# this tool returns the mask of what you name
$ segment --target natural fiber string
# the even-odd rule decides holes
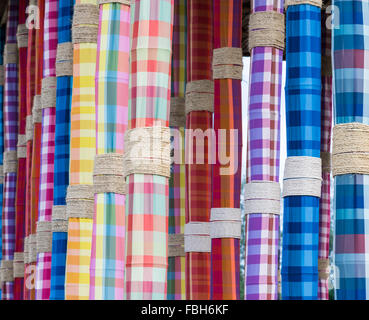
[[[284,14],[274,11],[263,11],[261,12],[255,12],[250,15],[249,26],[249,32],[248,47],[249,53],[255,47],[274,47],[283,51],[285,47],[285,18]]]
[[[330,152],[321,152],[322,166],[322,170],[323,174],[325,172],[330,173],[331,171],[331,165],[332,157]]]
[[[94,189],[92,185],[69,185],[67,191],[67,195],[66,200],[67,206],[66,211],[68,219],[73,218],[78,218],[93,219],[94,209]]]
[[[0,86],[4,86],[5,84],[5,74],[4,65],[0,65]]]
[[[26,141],[32,141],[33,139],[33,132],[34,128],[33,121],[33,117],[32,115],[28,115],[26,118]]]
[[[41,253],[50,252],[51,252],[52,248],[52,244],[51,221],[39,221],[38,220],[37,225],[36,246],[37,254]]]
[[[2,282],[10,282],[14,281],[13,262],[13,260],[2,260],[1,263],[1,278]]]
[[[207,111],[213,113],[214,109],[214,82],[210,80],[198,80],[196,81],[192,81],[187,83],[186,87],[185,110],[186,114],[187,114],[193,111]]]
[[[43,79],[42,78],[42,82],[41,103],[41,108],[43,109],[48,108],[55,107],[56,103],[56,77],[47,77]]]
[[[27,140],[26,135],[18,135],[17,148],[17,157],[18,159],[22,158],[26,158],[27,156]]]
[[[29,245],[28,250],[29,248],[28,255],[28,259],[29,263],[32,263],[37,262],[37,241],[36,234],[33,234],[29,235]]]
[[[185,225],[184,236],[184,248],[185,252],[206,252],[210,253],[211,251],[210,225],[206,222],[190,222]]]
[[[33,99],[32,118],[32,120],[33,124],[40,123],[42,123],[42,108],[41,99],[41,95],[35,95]]]
[[[26,25],[27,24],[19,24],[17,30],[17,42],[18,48],[24,48],[28,47],[28,29]]]
[[[0,165],[0,184],[4,184],[4,170],[3,165]]]
[[[26,236],[24,239],[24,262],[25,264],[29,264],[29,236]]]
[[[285,0],[284,5],[286,11],[289,6],[298,5],[307,4],[319,7],[320,9],[322,6],[322,0]]]
[[[171,127],[185,127],[186,123],[185,102],[185,98],[181,97],[173,97],[171,98],[170,107],[170,120],[169,122]]]
[[[241,239],[241,209],[237,208],[211,208],[210,225],[210,239],[219,238],[234,238]]]
[[[327,280],[329,277],[330,272],[329,271],[329,259],[319,259],[318,261],[318,265],[319,279],[323,280]]]
[[[98,0],[98,4],[101,5],[109,3],[119,3],[125,5],[130,6],[130,4],[131,0]]]
[[[24,258],[24,253],[22,252],[16,252],[14,253],[13,272],[14,278],[24,278],[24,265],[25,267]]]
[[[227,47],[219,48],[213,50],[213,80],[220,79],[231,79],[242,80],[243,63],[242,58],[242,48]]]
[[[3,159],[3,164],[4,174],[10,173],[17,172],[17,151],[13,150],[9,151],[4,152]]]
[[[174,257],[185,256],[184,245],[184,234],[168,234],[168,257]]]
[[[76,4],[74,7],[73,23],[72,30],[72,34],[73,44],[84,43],[97,43],[98,30],[99,16],[99,6],[92,4]]]
[[[4,50],[3,63],[4,65],[11,64],[17,64],[18,62],[18,51],[17,44],[11,43],[7,43],[6,45],[5,43]]]
[[[57,49],[56,62],[55,67],[56,65],[56,77],[67,76],[73,76],[73,44],[70,42],[65,42],[63,43],[59,43]]]

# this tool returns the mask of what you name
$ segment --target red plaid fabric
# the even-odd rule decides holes
[[[212,0],[187,0],[187,82],[202,80],[212,80],[212,57],[213,25]],[[186,223],[193,222],[209,222],[211,205],[211,166],[208,160],[208,139],[205,139],[204,146],[204,164],[196,164],[196,141],[193,142],[193,164],[186,164]],[[210,253],[201,253],[191,252],[186,254],[186,298],[192,300],[208,300],[210,297]],[[212,113],[205,111],[194,111],[187,114],[186,125],[186,130],[194,130],[199,129],[204,132],[208,129],[212,129]],[[189,154],[189,150],[186,150],[186,154]]]

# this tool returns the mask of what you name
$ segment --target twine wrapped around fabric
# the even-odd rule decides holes
[[[332,159],[332,172],[333,176],[349,174],[369,174],[369,125],[358,123],[345,123],[343,124],[338,124],[333,127],[333,136]]]
[[[124,176],[126,177],[132,174],[147,174],[163,176],[169,178],[170,176],[170,129],[167,127],[153,126],[155,127],[143,127],[127,130],[124,137],[125,152],[124,157]]]
[[[33,263],[37,262],[37,238],[36,234],[33,234],[29,235],[29,240],[28,255],[28,259],[29,263]]]
[[[329,259],[319,259],[318,262],[318,271],[319,279],[326,280],[329,278],[330,271],[329,268]]]
[[[73,44],[84,43],[96,43],[98,34],[99,12],[99,6],[92,4],[87,4],[77,3],[74,7],[73,23],[72,30],[72,34]]]
[[[303,195],[316,197],[320,197],[321,194],[322,172],[321,158],[302,156],[295,156],[293,157],[288,157],[286,161],[285,166],[283,186],[283,197],[294,196],[303,196]]]
[[[208,222],[190,222],[185,225],[184,240],[184,248],[185,252],[206,252],[210,253],[211,251],[210,225]]]
[[[207,111],[212,113],[214,110],[214,82],[210,80],[198,80],[192,81],[187,83],[186,89],[185,108],[186,114],[187,114],[193,111]]]
[[[14,281],[13,261],[14,260],[2,260],[1,263],[1,281],[4,282],[10,282]]]
[[[56,86],[57,84],[56,77],[47,77],[42,80],[41,105],[42,110],[43,109],[48,108],[55,107],[56,103]]]
[[[3,165],[0,165],[0,184],[4,184],[4,170]]]
[[[14,278],[24,278],[24,266],[25,268],[24,261],[24,253],[22,252],[16,252],[14,253],[13,272]]]
[[[98,0],[98,4],[101,5],[111,3],[119,3],[125,5],[130,6],[130,4],[131,0]]]
[[[331,172],[332,162],[332,156],[330,152],[321,152],[322,167],[322,171],[323,173],[325,172],[329,173]]]
[[[243,61],[242,60],[242,48],[234,47],[224,47],[218,48],[213,50],[213,79],[229,79],[242,80]]]
[[[234,238],[241,239],[241,209],[237,208],[211,208],[210,227],[210,239],[221,238]]]
[[[24,249],[23,254],[24,260],[24,264],[29,264],[30,260],[29,262],[29,236],[26,236],[24,239]]]
[[[322,0],[285,0],[284,5],[286,11],[288,7],[291,6],[306,4],[307,4],[321,8],[322,6]]]
[[[170,107],[170,120],[169,122],[171,127],[185,127],[186,123],[185,100],[185,98],[181,97],[173,97],[171,98]]]
[[[67,232],[68,230],[67,210],[67,206],[65,205],[53,205],[52,212],[52,232]]]
[[[37,254],[42,253],[51,252],[52,248],[52,226],[51,221],[38,221],[37,224],[36,246],[36,248]]]
[[[168,257],[176,257],[185,256],[184,245],[184,234],[168,234]]]
[[[13,43],[9,43],[5,44],[4,50],[3,65],[12,64],[17,64],[18,62],[18,51],[17,44]]]
[[[67,206],[66,210],[67,218],[78,218],[93,219],[94,209],[94,190],[92,185],[69,185],[67,191],[67,195],[66,200]]]
[[[40,123],[42,123],[42,110],[41,95],[35,95],[33,99],[32,118],[32,120],[33,124]]]
[[[124,179],[124,168],[123,155],[116,153],[109,153],[105,154],[95,155],[94,172],[93,176],[94,186],[94,194],[103,193],[107,193],[126,194],[126,187]]]
[[[34,140],[33,139],[34,128],[33,121],[33,116],[31,115],[27,115],[26,120],[26,142]]]
[[[26,25],[27,24],[19,24],[17,30],[17,42],[18,48],[24,48],[28,47],[28,29]]]
[[[0,86],[4,86],[5,84],[5,74],[4,65],[0,65]]]
[[[73,76],[73,46],[72,42],[65,42],[63,43],[59,43],[57,48],[56,63],[55,65],[56,69],[56,77],[67,76]]]
[[[331,56],[323,56],[322,54],[321,61],[321,72],[322,76],[332,76],[332,61]]]
[[[18,159],[22,158],[26,158],[27,156],[27,140],[26,135],[18,135],[17,150],[17,157]]]
[[[274,47],[283,51],[285,47],[285,18],[284,14],[274,11],[261,11],[259,12],[255,12],[250,15],[249,26],[249,32],[248,47],[249,53],[255,47]]]
[[[4,174],[15,172],[17,172],[17,151],[13,150],[9,151],[4,152],[3,157],[3,170]]]

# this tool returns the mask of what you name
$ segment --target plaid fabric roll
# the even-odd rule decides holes
[[[212,177],[212,208],[240,208],[241,176],[242,146],[242,124],[241,81],[237,79],[214,79],[214,128],[217,139],[216,148],[216,155],[227,153],[217,150],[222,146],[234,151],[229,154],[229,162],[225,165],[218,156],[213,166]],[[239,255],[240,251],[240,239],[232,238],[223,238],[219,239],[212,239],[211,260],[211,299],[221,300],[226,299],[239,299],[240,295],[239,281],[240,273]],[[213,5],[214,20],[213,18],[214,34],[213,44],[215,49],[226,47],[241,48],[242,1],[236,1],[214,0]],[[227,137],[220,143],[220,130],[225,130]],[[229,172],[225,174],[221,172],[226,168]]]
[[[174,0],[174,7],[173,34],[172,49],[173,53],[172,58],[172,73],[171,96],[185,98],[186,73],[187,27],[187,0]],[[173,163],[171,169],[171,176],[169,180],[169,217],[168,222],[169,228],[168,230],[169,234],[183,234],[185,222],[185,194],[186,190],[185,179],[184,150],[184,127],[170,126],[179,134],[179,140],[180,148],[176,147],[175,142],[171,147],[175,153],[179,151],[182,164],[177,163]],[[185,283],[185,257],[168,257],[167,292],[167,300],[185,300],[186,296]]]
[[[168,261],[167,252],[169,196],[168,178],[159,175],[137,174],[131,174],[125,179],[128,188],[126,206],[127,221],[126,230],[126,270],[124,286],[126,299],[164,300],[167,295],[167,271]],[[131,23],[130,80],[129,129],[141,127],[149,127],[161,125],[165,127],[169,126],[171,70],[172,35],[174,0],[159,0],[155,1],[141,0],[131,2]],[[143,223],[143,217],[153,222],[149,224]]]
[[[93,170],[94,158],[96,153],[95,106],[95,82],[97,43],[77,43],[73,45],[73,85],[71,115],[70,152],[69,181],[70,185],[93,185]],[[69,218],[66,269],[65,296],[66,300],[89,300],[90,275],[90,262],[93,224],[93,218]],[[97,0],[76,0],[74,4],[90,4],[97,5]]]
[[[310,5],[294,5],[288,7],[286,15],[287,26],[286,33],[287,44],[286,55],[287,67],[286,98],[287,150],[287,156],[301,156],[320,157],[320,119],[321,75],[320,71],[321,61],[321,17],[320,8]],[[287,300],[293,299],[310,300],[316,300],[318,292],[318,255],[319,233],[319,198],[310,196],[289,196],[284,198],[283,239],[282,264],[281,274],[282,278],[282,299]]]
[[[130,18],[130,7],[119,3],[100,4],[100,15],[98,39],[96,73],[96,120],[97,154],[116,153],[123,154],[124,133],[127,129],[128,119],[128,101]],[[124,291],[125,243],[125,195],[110,193],[95,194],[95,213],[94,217],[90,273],[90,300],[123,300]]]
[[[319,251],[318,255],[319,259],[329,259],[330,226],[331,216],[330,207],[331,203],[330,186],[330,181],[331,177],[330,172],[323,171],[322,176],[322,190],[320,202],[319,217]],[[322,84],[321,109],[321,152],[330,152],[331,146],[332,114],[332,76],[328,74],[323,74],[323,70],[321,78]],[[324,27],[328,17],[328,14],[323,14],[324,11],[322,11],[321,27],[322,31],[322,57],[326,57],[329,59],[326,63],[330,63],[331,59],[331,29]],[[319,300],[329,300],[329,287],[328,285],[329,279],[319,278],[318,295]],[[322,64],[322,70],[324,67]]]
[[[254,47],[251,53],[251,69],[249,98],[247,176],[247,183],[257,180],[279,182],[280,146],[280,112],[281,96],[283,51],[273,47]],[[278,300],[278,264],[279,232],[280,220],[278,215],[269,214],[256,213],[246,215],[245,234],[245,300]],[[274,11],[282,14],[284,1],[254,0],[251,9],[252,13],[257,12]]]
[[[335,249],[334,253],[335,265],[335,298],[339,300],[367,300],[369,296],[368,276],[369,262],[366,249],[369,235],[366,212],[369,199],[368,189],[369,175],[348,174],[335,176],[335,193],[334,198],[335,206]],[[368,94],[367,84],[369,79],[368,64],[365,58],[369,49],[367,39],[369,19],[369,1],[347,1],[337,0],[332,3],[340,13],[340,20],[339,29],[333,29],[333,53],[335,86],[334,87],[334,106],[335,124],[349,123],[354,122],[369,124],[369,115],[366,105]]]
[[[212,1],[208,0],[187,0],[187,24],[188,28],[187,33],[187,82],[199,80],[212,80],[213,16]],[[209,164],[208,145],[207,138],[204,143],[204,164],[197,164],[194,160],[194,164],[186,164],[186,223],[193,222],[209,222],[211,206],[211,165]],[[210,296],[210,254],[201,252],[186,252],[186,299],[193,300],[209,300]],[[191,130],[201,129],[204,132],[212,127],[212,113],[207,111],[192,111],[187,114],[186,119],[186,129]],[[196,142],[194,138],[193,145],[193,150],[196,151]],[[187,155],[191,150],[186,150]]]
[[[17,63],[6,63],[5,69],[4,104],[3,110],[4,124],[4,151],[16,151],[17,147],[18,123],[18,76]],[[4,194],[3,199],[2,234],[2,260],[13,260],[15,247],[15,214],[16,176],[16,172],[5,173]],[[8,17],[6,33],[6,44],[16,44],[16,37],[18,22],[18,9],[19,11],[18,1],[14,0],[9,0],[8,5]],[[2,295],[3,300],[14,300],[14,281],[11,282],[3,282]]]
[[[70,117],[72,97],[73,80],[73,76],[57,76],[56,106],[55,123],[55,145],[54,168],[54,183],[53,206],[66,206],[66,193],[69,182],[70,123]],[[67,232],[54,231],[52,238],[51,278],[50,300],[64,300],[65,296],[65,276],[67,243]],[[71,34],[74,0],[59,0],[58,15],[58,44],[71,42]]]

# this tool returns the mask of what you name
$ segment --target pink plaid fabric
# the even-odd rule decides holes
[[[44,56],[43,73],[43,77],[55,76],[55,71],[56,53],[58,41],[58,27],[57,23],[58,17],[58,0],[45,0],[45,8],[44,31]]]
[[[36,294],[36,300],[49,300],[50,292],[51,267],[51,253],[39,253],[37,257],[37,262],[35,282]]]

